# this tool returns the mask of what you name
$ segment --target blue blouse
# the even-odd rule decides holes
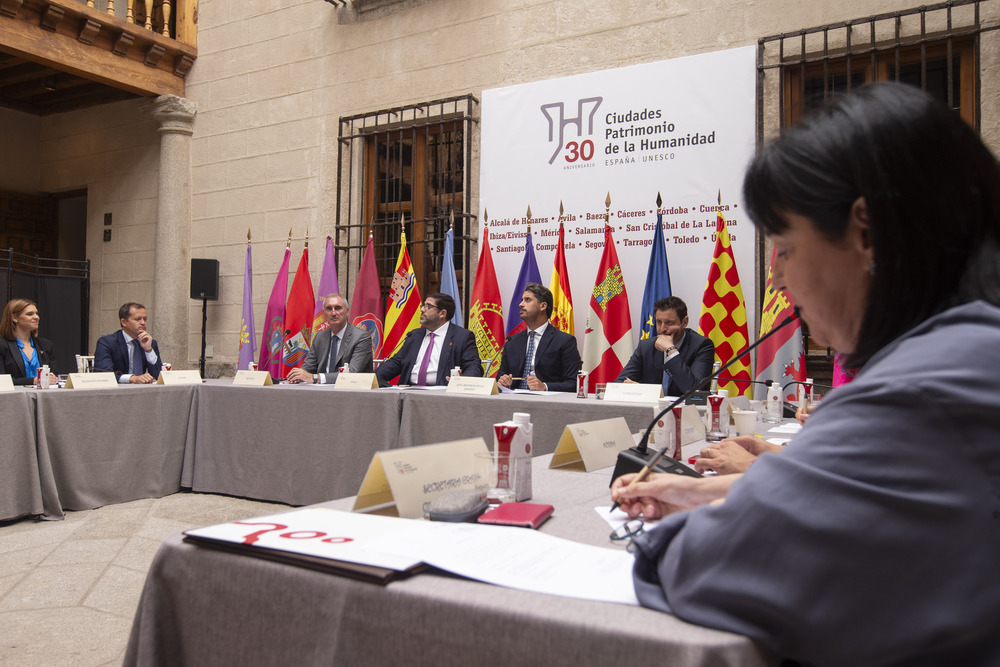
[[[17,343],[21,353],[24,364],[26,378],[36,378],[40,367],[39,365],[37,348],[32,337],[31,341],[31,346],[35,352],[30,361],[24,351],[24,343],[18,337]]]

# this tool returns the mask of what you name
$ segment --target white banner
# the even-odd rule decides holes
[[[581,348],[590,298],[602,252],[606,193],[611,193],[610,219],[630,301],[633,336],[638,339],[640,312],[656,215],[656,195],[662,193],[664,230],[673,294],[687,302],[692,328],[696,329],[715,243],[715,224],[721,191],[721,209],[727,221],[747,308],[751,338],[755,330],[754,227],[743,214],[741,192],[744,170],[755,148],[755,48],[742,48],[484,91],[481,125],[480,235],[484,211],[489,213],[490,241],[507,322],[507,310],[524,251],[527,207],[531,205],[533,244],[543,284],[549,286],[558,235],[560,199],[565,207],[566,250],[573,300],[576,332]]]

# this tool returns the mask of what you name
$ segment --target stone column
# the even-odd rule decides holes
[[[188,360],[188,326],[190,282],[191,191],[190,145],[197,105],[194,101],[172,95],[164,95],[156,98],[153,114],[160,125],[160,152],[155,249],[153,302],[150,307],[150,329],[157,341],[164,359],[173,363],[175,368],[186,368]]]

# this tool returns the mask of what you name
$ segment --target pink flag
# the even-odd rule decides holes
[[[283,261],[278,271],[267,306],[260,349],[259,370],[267,370],[275,380],[282,377],[281,366],[284,329],[285,308],[290,257],[290,248],[286,245]]]
[[[317,296],[312,323],[312,336],[328,327],[323,314],[323,308],[325,297],[333,293],[339,293],[339,288],[333,239],[328,235],[323,266],[318,286]]]

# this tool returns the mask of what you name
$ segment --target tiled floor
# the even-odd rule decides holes
[[[68,512],[63,522],[25,520],[0,526],[0,666],[69,665],[76,667],[120,665],[146,573],[161,541],[169,535],[186,529],[285,510],[287,506],[206,494],[182,493],[159,499],[147,499],[80,512]]]

